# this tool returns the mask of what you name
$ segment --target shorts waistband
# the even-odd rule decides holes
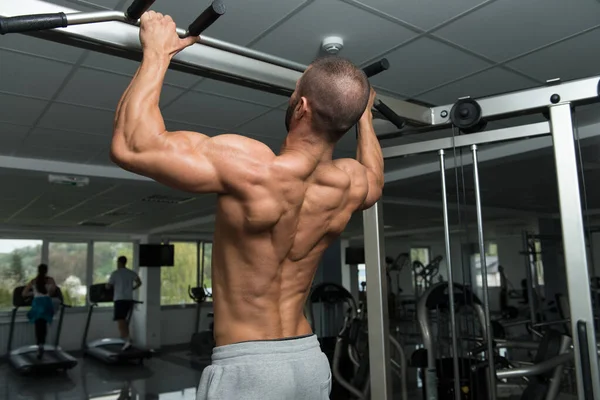
[[[247,341],[213,348],[212,359],[213,364],[225,364],[241,362],[248,357],[258,357],[263,361],[275,361],[279,359],[287,359],[309,355],[316,351],[321,354],[320,345],[316,335],[312,334],[310,335],[269,340]]]

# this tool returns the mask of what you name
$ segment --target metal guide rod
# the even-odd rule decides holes
[[[491,321],[488,286],[488,271],[486,261],[486,253],[483,230],[483,223],[481,203],[480,186],[478,170],[477,145],[472,145],[471,148],[473,160],[473,168],[474,188],[476,200],[477,225],[481,267],[482,281],[482,291],[485,325],[484,329],[486,333],[485,337],[487,342],[488,371],[489,383],[488,392],[491,400],[496,400],[497,396],[496,389],[495,359],[494,355],[493,336],[491,325]]]
[[[444,229],[444,235],[446,255],[446,260],[448,275],[448,290],[451,326],[452,353],[453,361],[454,390],[455,400],[461,400],[460,379],[458,353],[457,333],[454,294],[454,284],[452,264],[450,240],[450,234],[448,212],[448,205],[446,189],[445,164],[445,155],[444,150],[439,150],[441,182]]]
[[[558,188],[563,244],[573,339],[578,396],[581,400],[586,392],[582,370],[588,370],[593,378],[591,388],[596,395],[600,394],[600,384],[598,364],[598,358],[595,351],[589,351],[583,357],[581,352],[582,346],[578,332],[578,326],[581,321],[586,325],[587,349],[597,349],[594,321],[589,285],[590,279],[588,268],[578,174],[578,170],[573,133],[573,128],[571,116],[571,104],[565,103],[550,107],[550,112]]]
[[[380,200],[372,207],[363,212],[365,257],[366,265],[367,297],[368,330],[369,344],[369,358],[371,389],[371,398],[379,400],[392,400],[392,386],[390,357],[389,322],[387,296],[387,281],[384,260],[385,256],[384,241],[384,228],[382,212],[383,204]]]
[[[525,255],[525,261],[527,284],[527,291],[529,308],[530,314],[530,318],[531,324],[537,323],[536,313],[534,300],[533,281],[533,274],[532,269],[534,268],[530,253],[529,252],[529,237],[528,233],[524,231],[523,234],[523,243]],[[535,339],[535,333],[531,332],[532,339],[536,340]]]

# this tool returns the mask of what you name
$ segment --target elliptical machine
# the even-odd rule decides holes
[[[214,317],[214,313],[210,312],[206,316],[211,319],[209,326],[209,330],[200,331],[201,313],[201,304],[207,301],[207,299],[212,297],[212,294],[207,291],[204,287],[197,287],[191,288],[191,285],[188,289],[188,293],[191,299],[197,304],[197,308],[195,330],[191,337],[190,348],[193,355],[198,357],[201,359],[211,359],[212,351],[215,346],[214,333],[214,323],[212,320]]]

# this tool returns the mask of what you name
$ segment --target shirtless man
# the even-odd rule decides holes
[[[285,121],[288,134],[278,156],[264,144],[246,137],[228,134],[210,137],[194,132],[167,132],[159,107],[159,98],[164,77],[172,56],[196,42],[196,38],[179,39],[172,18],[153,12],[142,15],[140,35],[144,59],[117,108],[111,153],[113,160],[124,169],[146,176],[171,187],[192,193],[217,193],[219,197],[213,248],[214,333],[216,342],[211,365],[203,371],[197,399],[265,400],[328,399],[331,388],[331,374],[328,361],[302,312],[322,253],[343,232],[353,212],[372,206],[381,196],[383,184],[383,156],[372,126],[371,107],[375,96],[363,72],[341,58],[327,58],[313,63],[298,82],[290,101]],[[359,128],[357,158],[332,160],[334,146],[344,133],[358,123]]]

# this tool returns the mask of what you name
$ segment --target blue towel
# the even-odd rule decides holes
[[[34,297],[33,299],[31,308],[27,314],[28,319],[32,323],[40,319],[46,320],[49,324],[52,323],[53,318],[54,314],[54,306],[53,302],[51,298],[47,296],[40,296],[38,297]]]

